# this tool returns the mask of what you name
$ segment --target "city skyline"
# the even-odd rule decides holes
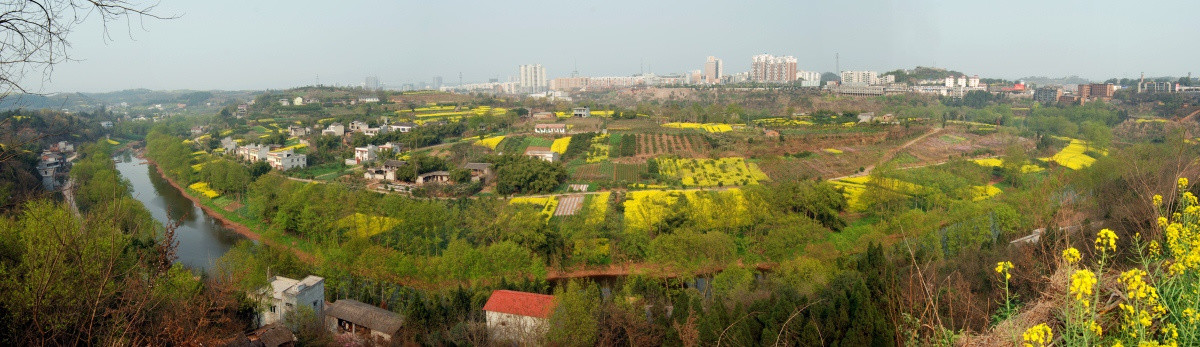
[[[705,69],[706,57],[713,56],[723,61],[722,76],[750,71],[752,55],[796,56],[798,70],[836,73],[835,54],[840,56],[840,71],[886,71],[930,65],[992,78],[1055,77],[1075,75],[1094,80],[1148,76],[1180,76],[1200,70],[1189,58],[1200,50],[1176,41],[1200,34],[1200,27],[1186,19],[1200,4],[1177,2],[1146,4],[1018,1],[999,4],[875,1],[807,4],[765,3],[754,5],[714,3],[704,6],[689,2],[577,4],[543,3],[532,4],[384,3],[346,5],[320,2],[256,2],[251,4],[222,0],[199,3],[163,3],[158,10],[179,19],[130,23],[130,28],[112,27],[106,40],[98,23],[88,22],[71,34],[74,61],[56,65],[50,80],[43,82],[36,73],[24,80],[36,92],[96,92],[136,88],[161,89],[277,89],[316,84],[359,85],[369,75],[390,88],[412,82],[432,83],[439,75],[447,86],[464,82],[507,81],[518,76],[518,65],[542,64],[547,79],[567,77],[577,70],[581,76],[629,76],[641,73],[682,74]],[[568,18],[579,15],[597,19],[595,25],[565,26],[553,20],[508,21],[504,18]],[[1110,32],[1075,36],[1072,31],[1093,27],[1111,22]],[[1157,25],[1118,25],[1139,20]],[[769,5],[774,11],[759,11]]]

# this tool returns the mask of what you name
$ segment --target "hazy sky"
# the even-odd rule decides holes
[[[278,89],[314,84],[357,84],[370,74],[391,86],[443,76],[446,84],[457,84],[460,71],[466,83],[516,75],[518,64],[541,63],[551,78],[570,75],[576,61],[581,75],[632,75],[644,68],[659,75],[700,69],[707,55],[723,58],[728,72],[747,71],[752,54],[796,55],[802,70],[835,71],[835,52],[841,55],[841,70],[889,70],[933,65],[987,77],[1017,78],[1036,75],[1053,76],[1078,75],[1089,78],[1183,75],[1192,70],[1200,77],[1200,1],[1068,1],[1028,0],[990,1],[878,0],[822,1],[440,1],[162,0],[159,13],[182,15],[173,20],[110,25],[111,40],[105,40],[98,23],[81,24],[72,35],[72,57],[81,61],[57,65],[49,82],[32,79],[25,84],[43,92],[74,91],[109,91],[133,88],[168,89]]]

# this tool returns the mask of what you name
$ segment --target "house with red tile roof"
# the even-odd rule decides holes
[[[556,306],[555,298],[551,295],[505,290],[494,290],[483,308],[486,314],[487,326],[490,338],[494,341],[501,342],[505,341],[523,344],[540,344],[549,328],[549,318]]]

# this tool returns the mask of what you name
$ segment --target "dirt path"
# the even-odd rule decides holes
[[[885,163],[895,157],[899,152],[928,137],[936,134],[942,132],[945,128],[935,128],[897,147],[895,147],[886,151],[879,161],[874,164],[866,166],[862,172],[833,178],[829,180],[838,180],[852,177],[856,177],[869,175],[872,170],[878,165]],[[914,168],[940,164],[945,162],[940,163],[926,164],[919,166],[909,167]]]

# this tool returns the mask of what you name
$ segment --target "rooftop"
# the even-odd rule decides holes
[[[373,330],[390,334],[394,334],[404,325],[404,320],[399,314],[351,299],[342,299],[326,306],[325,311],[326,315],[347,321]]]
[[[489,298],[482,310],[487,311],[542,318],[549,318],[556,304],[553,296],[549,295],[506,290],[495,290]]]

